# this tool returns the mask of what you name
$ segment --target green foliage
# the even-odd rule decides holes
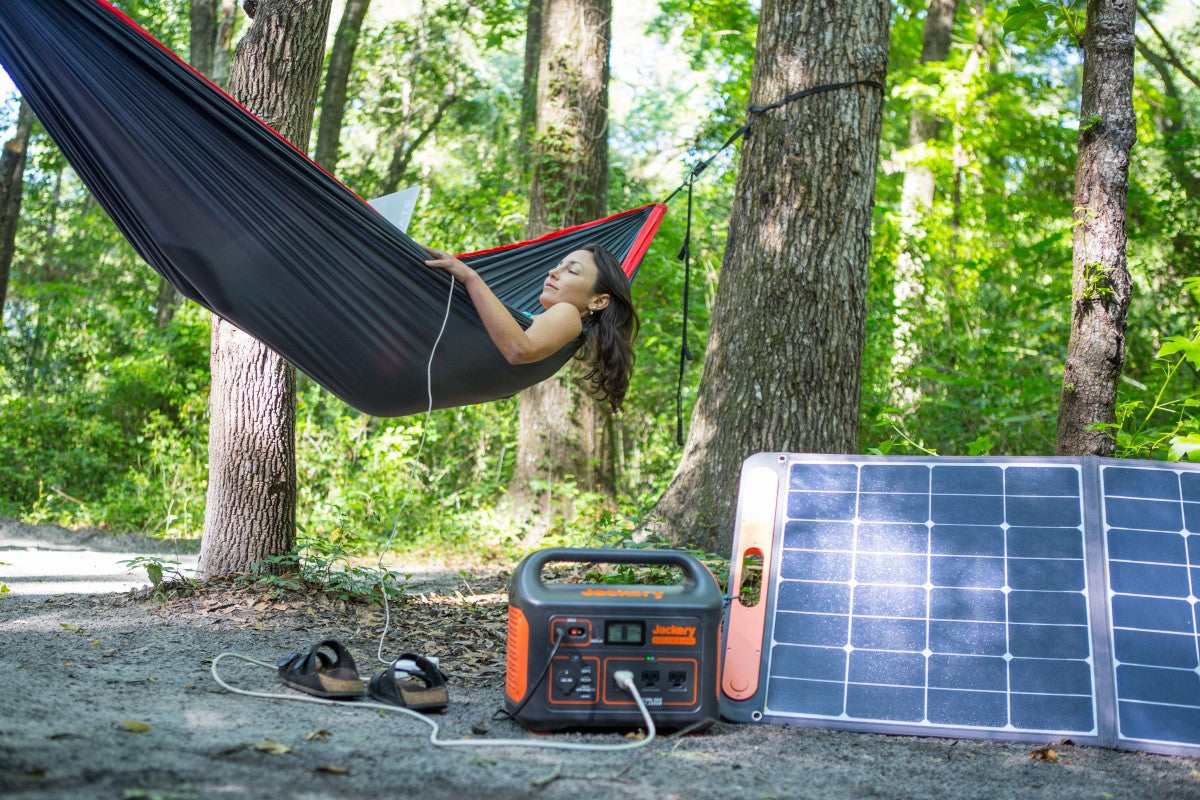
[[[1086,12],[1086,0],[1056,0],[1049,2],[1042,0],[1017,0],[1008,10],[1004,22],[1004,33],[1010,34],[1030,28],[1052,33],[1057,26],[1062,25],[1078,43],[1082,41]]]
[[[335,599],[352,602],[382,602],[384,592],[391,601],[404,601],[404,583],[411,577],[389,569],[373,569],[353,562],[353,558],[363,543],[351,534],[335,529],[329,536],[301,534],[291,553],[269,558],[257,563],[251,572],[235,579],[240,583],[276,593],[296,592],[316,588]]]
[[[1161,459],[1200,462],[1200,388],[1195,380],[1200,365],[1200,325],[1190,337],[1172,336],[1163,341],[1152,366],[1155,380],[1150,387],[1130,379],[1123,387],[1116,411],[1116,423],[1110,427],[1115,437],[1117,457]]]

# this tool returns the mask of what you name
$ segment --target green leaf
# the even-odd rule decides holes
[[[1056,9],[1052,4],[1035,0],[1021,0],[1009,9],[1003,24],[1003,29],[1006,35],[1011,34],[1026,27],[1040,23],[1042,27],[1046,27],[1047,11],[1052,12]]]
[[[1191,363],[1195,366],[1200,367],[1200,341],[1180,336],[1173,336],[1166,340],[1157,353],[1157,358],[1163,358],[1170,355],[1181,354]]]
[[[1174,437],[1170,440],[1169,461],[1179,461],[1200,462],[1200,434],[1186,434],[1188,435]]]
[[[993,443],[987,435],[981,435],[968,445],[968,454],[971,456],[985,455],[993,448]]]

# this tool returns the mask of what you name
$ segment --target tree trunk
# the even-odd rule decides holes
[[[1076,174],[1071,327],[1061,393],[1056,446],[1057,455],[1112,455],[1116,441],[1111,428],[1093,429],[1115,422],[1116,389],[1124,358],[1126,321],[1132,287],[1126,261],[1126,209],[1129,157],[1136,135],[1132,98],[1135,6],[1133,0],[1089,0],[1083,44],[1084,60],[1080,128]]]
[[[231,0],[224,0],[221,6],[221,11],[218,23],[210,78],[217,86],[224,87],[228,86],[231,61],[231,51],[233,35],[237,20],[237,4]]]
[[[212,76],[218,29],[218,7],[217,0],[191,0],[190,13],[190,44],[189,61],[192,67],[206,76]]]
[[[861,85],[812,96],[758,116],[747,136],[741,159],[725,255],[713,313],[704,370],[682,460],[668,489],[651,514],[648,523],[676,542],[727,553],[731,543],[739,473],[744,458],[759,451],[854,452],[856,448],[871,226],[883,102],[879,88]],[[762,6],[751,89],[752,103],[765,104],[803,88],[858,79],[884,81],[887,67],[889,8],[884,0],[844,2],[765,0]]]
[[[319,118],[315,160],[331,173],[335,172],[339,156],[340,138],[347,97],[347,88],[354,55],[370,0],[347,0],[334,40],[327,68]]]
[[[540,55],[542,18],[542,0],[528,0],[526,17],[527,23],[527,31],[524,54],[522,103],[519,124],[519,161],[523,178],[529,175],[532,141],[536,125],[538,71]]]
[[[0,156],[0,320],[2,320],[10,277],[11,267],[15,254],[15,243],[21,207],[28,142],[34,120],[32,111],[23,99],[19,105],[17,125],[13,138],[6,143]]]
[[[611,33],[611,0],[542,0],[534,136],[531,160],[532,177],[528,234],[530,238],[605,215],[608,162],[607,148],[609,56]],[[531,487],[549,486],[568,475],[574,475],[581,488],[611,488],[611,478],[596,467],[603,463],[603,414],[598,405],[570,376],[573,369],[521,393],[516,465],[509,492],[521,504],[530,498]],[[543,511],[551,508],[552,500],[543,489],[535,488]]]
[[[923,161],[927,145],[937,137],[939,123],[936,116],[926,106],[926,99],[918,95],[914,100],[909,127],[909,149],[912,162],[906,165],[901,193],[900,227],[902,246],[895,268],[893,295],[895,314],[893,322],[892,402],[900,408],[910,408],[917,399],[917,392],[904,379],[904,373],[918,360],[920,348],[912,318],[924,301],[925,291],[923,248],[917,242],[923,235],[921,223],[932,207],[936,188],[933,171]],[[958,0],[929,0],[920,58],[921,64],[944,61],[949,53]]]
[[[228,323],[214,316],[211,343],[212,384],[210,398],[209,476],[200,568],[205,576],[247,571],[264,558],[287,553],[294,543],[296,480],[294,433],[295,415],[295,371],[283,358]],[[253,24],[239,45],[232,70],[230,94],[302,150],[307,147],[318,88],[331,0],[265,0],[257,6]]]

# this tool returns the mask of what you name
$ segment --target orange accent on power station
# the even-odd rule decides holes
[[[507,648],[506,661],[506,693],[508,698],[514,702],[520,702],[525,696],[527,688],[528,668],[529,627],[527,619],[522,610],[510,605],[508,611]]]
[[[723,661],[721,686],[725,695],[735,700],[745,700],[757,693],[761,660],[771,560],[771,548],[775,526],[779,487],[779,477],[773,469],[762,467],[749,470],[743,475],[740,488],[741,510],[737,535],[737,551],[733,554],[730,593],[733,597],[729,607],[727,635]],[[742,586],[744,562],[747,556],[760,556],[762,560],[762,575],[758,601],[751,607],[744,606],[738,597]]]

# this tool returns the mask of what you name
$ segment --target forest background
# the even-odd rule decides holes
[[[867,309],[859,446],[862,452],[1031,455],[1052,454],[1070,317],[1074,177],[1082,55],[1070,22],[1083,3],[960,2],[949,53],[942,61],[921,61],[926,1],[894,2]],[[192,539],[202,529],[207,475],[209,314],[190,303],[163,317],[157,275],[139,260],[36,125],[30,136],[14,256],[0,338],[0,516]],[[397,547],[422,554],[489,553],[506,561],[529,544],[598,544],[626,539],[665,489],[680,458],[674,416],[682,330],[684,204],[676,198],[633,287],[643,324],[629,399],[621,416],[615,498],[567,476],[537,490],[559,498],[553,519],[515,518],[504,505],[518,437],[516,399],[395,420],[363,416],[301,376],[296,421],[300,547],[334,556],[372,549],[398,530]],[[417,182],[423,195],[409,232],[416,240],[464,252],[524,238],[529,192],[520,146],[525,8],[522,0],[376,2],[372,3],[352,65],[337,176],[364,198]],[[1140,3],[1134,100],[1139,128],[1130,166],[1128,256],[1134,287],[1117,418],[1117,456],[1179,460],[1200,453],[1198,300],[1200,296],[1200,81],[1200,8],[1194,0]],[[614,0],[611,100],[609,211],[660,201],[681,183],[690,167],[712,154],[744,118],[754,52],[757,4],[727,0]],[[728,229],[737,154],[720,156],[695,185],[688,348],[697,358],[684,372],[683,409],[695,396]],[[116,4],[173,50],[188,55],[188,2],[129,0]],[[915,220],[901,200],[906,175],[929,172],[937,191]],[[912,147],[909,124],[918,103],[937,118],[936,137]],[[0,139],[13,137],[19,117],[16,93],[0,88]]]

